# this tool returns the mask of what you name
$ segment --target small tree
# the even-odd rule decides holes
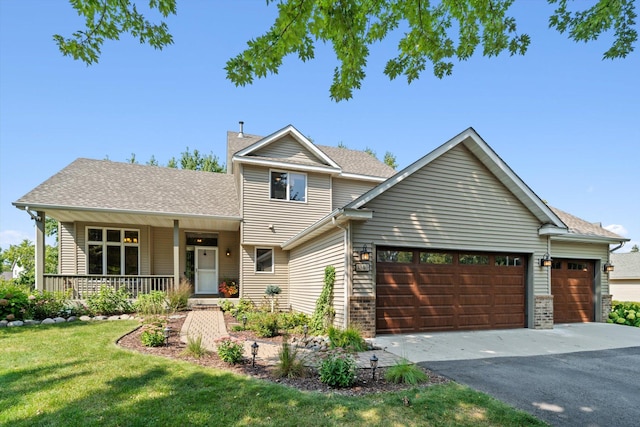
[[[281,292],[281,288],[278,286],[272,285],[268,285],[265,291],[265,294],[270,297],[271,301],[271,312],[273,313],[275,308],[275,304],[276,298]]]

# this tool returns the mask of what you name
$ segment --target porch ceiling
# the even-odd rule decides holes
[[[204,230],[211,230],[234,231],[239,230],[241,219],[232,217],[194,216],[163,214],[107,211],[101,212],[97,211],[93,211],[54,209],[45,209],[45,215],[61,222],[77,222],[118,224],[135,225],[142,225],[156,227],[164,227],[173,228],[173,220],[179,220],[179,224],[180,228],[186,228]]]

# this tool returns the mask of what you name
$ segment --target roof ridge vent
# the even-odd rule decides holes
[[[239,121],[239,124],[240,130],[238,134],[238,138],[244,138],[243,128],[244,124],[244,122],[243,121]]]

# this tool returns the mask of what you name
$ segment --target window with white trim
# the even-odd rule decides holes
[[[307,174],[290,172],[276,171],[271,170],[270,173],[270,198],[272,199],[303,202],[306,202],[307,190]]]
[[[274,257],[273,249],[269,248],[256,248],[255,265],[255,271],[263,273],[274,273],[273,263]]]
[[[112,275],[139,275],[139,230],[126,229],[87,227],[87,274]]]

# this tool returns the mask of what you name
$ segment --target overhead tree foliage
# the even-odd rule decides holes
[[[398,43],[396,56],[388,60],[384,72],[391,80],[404,75],[409,84],[429,68],[438,79],[451,74],[455,61],[467,60],[480,48],[483,56],[494,57],[506,51],[511,55],[524,55],[531,41],[529,34],[518,33],[516,20],[508,14],[513,0],[323,0],[267,0],[267,5],[275,2],[279,13],[272,26],[261,36],[249,41],[247,49],[228,61],[225,67],[229,81],[241,86],[253,83],[254,79],[277,73],[285,56],[295,53],[301,61],[314,59],[316,43],[332,45],[339,64],[334,70],[329,95],[336,101],[350,99],[365,77],[365,69],[371,46],[382,41],[395,31],[402,31],[403,36]],[[62,53],[90,64],[97,62],[105,40],[118,40],[121,34],[128,33],[159,50],[174,42],[165,22],[152,25],[130,0],[70,0],[71,5],[85,20],[85,27],[67,38],[55,34],[54,39]],[[603,59],[623,58],[633,51],[637,40],[635,0],[595,0],[590,2],[567,0],[546,0],[556,8],[549,19],[549,26],[578,42],[595,40],[604,33],[613,32],[613,42],[603,55]],[[148,0],[149,13],[159,13],[164,18],[176,13],[176,0]]]

